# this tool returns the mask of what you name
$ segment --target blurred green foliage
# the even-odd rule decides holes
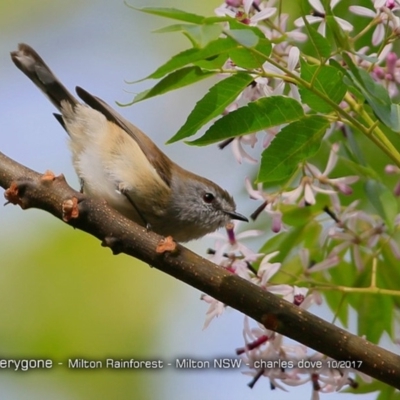
[[[66,228],[55,231],[44,225],[38,227],[39,234],[34,238],[15,238],[16,244],[2,250],[2,266],[0,284],[0,358],[51,358],[55,365],[51,371],[3,372],[0,380],[14,381],[23,388],[31,390],[38,389],[51,382],[56,391],[49,398],[59,398],[57,393],[73,393],[73,399],[124,398],[128,395],[137,398],[149,398],[147,390],[153,388],[152,379],[157,379],[157,371],[117,370],[72,370],[67,368],[68,358],[103,360],[108,357],[116,359],[159,359],[160,352],[159,316],[164,314],[169,303],[175,296],[177,282],[138,261],[124,255],[113,256],[109,249],[101,248],[99,241],[84,233]]]

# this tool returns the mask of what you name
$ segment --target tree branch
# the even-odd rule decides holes
[[[45,210],[72,226],[93,235],[102,241],[102,245],[111,248],[114,254],[122,252],[137,258],[170,275],[208,294],[214,298],[242,312],[262,324],[268,329],[273,330],[337,360],[362,361],[359,370],[400,390],[400,357],[357,336],[349,333],[274,295],[195,254],[179,244],[171,251],[159,246],[162,238],[158,235],[143,228],[119,214],[104,202],[87,197],[69,187],[63,176],[55,177],[50,173],[42,175],[21,165],[0,153],[0,186],[6,189],[5,196],[11,203],[18,204],[24,209],[33,207]]]

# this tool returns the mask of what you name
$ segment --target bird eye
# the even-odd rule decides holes
[[[208,204],[212,202],[214,199],[215,198],[213,194],[208,192],[204,194],[203,197],[204,202],[208,203]]]

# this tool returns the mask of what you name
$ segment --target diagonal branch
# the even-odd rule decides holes
[[[0,185],[6,190],[5,194],[10,203],[18,204],[23,208],[37,208],[45,210],[74,227],[93,235],[102,241],[102,245],[111,248],[114,254],[122,252],[137,258],[170,275],[202,291],[251,317],[265,326],[337,360],[361,361],[359,370],[400,390],[400,356],[383,349],[355,335],[349,333],[276,296],[212,263],[178,244],[172,252],[160,246],[160,236],[143,228],[127,219],[111,208],[104,202],[89,198],[69,187],[63,176],[55,177],[50,173],[42,175],[27,168],[0,153]]]

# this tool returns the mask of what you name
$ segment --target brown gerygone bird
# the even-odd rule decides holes
[[[45,94],[61,113],[54,115],[69,135],[74,167],[81,182],[83,192],[90,196],[106,200],[109,205],[130,219],[164,236],[171,235],[175,240],[183,242],[199,238],[223,226],[232,219],[248,221],[244,216],[236,212],[236,206],[232,197],[224,190],[210,180],[185,170],[171,160],[142,132],[103,101],[77,86],[76,93],[86,104],[81,103],[61,84],[42,59],[31,47],[25,44],[20,44],[17,51],[11,52],[11,57],[16,66]]]

